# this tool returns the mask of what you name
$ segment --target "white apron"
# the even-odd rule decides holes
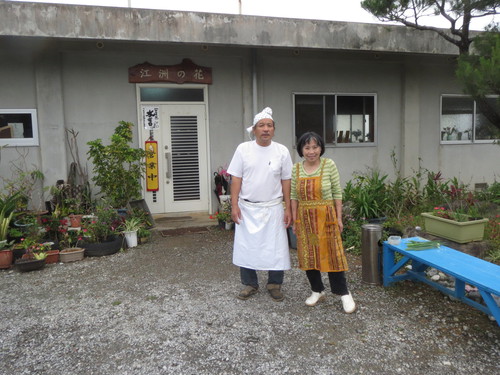
[[[290,258],[287,235],[284,220],[284,211],[281,198],[275,200],[267,202],[255,203],[248,202],[240,199],[239,202],[242,218],[240,224],[236,224],[233,254],[233,263],[238,266],[256,270],[286,270],[290,269]]]

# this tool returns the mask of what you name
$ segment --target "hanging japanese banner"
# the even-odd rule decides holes
[[[159,124],[159,107],[149,106],[142,106],[143,125],[145,130],[152,130],[159,129],[160,125]]]
[[[145,149],[147,153],[146,158],[146,191],[159,191],[158,164],[158,148],[157,141],[145,141]]]

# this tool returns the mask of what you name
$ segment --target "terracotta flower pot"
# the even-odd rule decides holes
[[[0,269],[6,269],[11,267],[13,260],[13,251],[10,249],[0,250]]]
[[[60,261],[64,263],[78,261],[83,259],[84,255],[84,249],[82,248],[68,248],[61,250],[59,254]]]
[[[50,264],[57,263],[59,260],[59,255],[60,251],[58,250],[51,250],[47,251],[47,257],[45,258],[45,262],[46,264]]]
[[[81,222],[83,217],[83,215],[79,214],[71,214],[70,216],[69,214],[70,227],[76,228],[81,226]]]

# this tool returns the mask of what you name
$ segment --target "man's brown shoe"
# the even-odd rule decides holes
[[[252,296],[253,295],[257,293],[258,289],[257,287],[253,287],[253,286],[248,285],[243,289],[242,289],[237,297],[237,298],[242,300],[246,300]]]
[[[278,302],[283,301],[284,297],[284,296],[281,290],[281,284],[267,284],[267,289],[271,296],[274,301]]]

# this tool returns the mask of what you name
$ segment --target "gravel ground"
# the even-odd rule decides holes
[[[166,237],[156,233],[150,243],[108,257],[90,258],[74,263],[47,265],[44,270],[22,273],[12,270],[0,272],[1,322],[0,374],[9,374],[341,374],[498,374],[500,361],[500,328],[484,314],[460,302],[454,302],[428,286],[409,282],[386,288],[362,284],[360,257],[350,256],[348,278],[359,311],[351,315],[343,313],[339,298],[330,295],[325,302],[311,308],[303,303],[310,293],[305,274],[296,268],[285,273],[284,291],[287,298],[281,303],[273,302],[264,287],[251,299],[242,302],[234,297],[240,289],[238,269],[231,264],[232,231],[221,231],[214,226],[208,232],[182,234]],[[266,274],[260,271],[259,275],[264,285]],[[292,258],[295,266],[297,256],[292,249]]]

